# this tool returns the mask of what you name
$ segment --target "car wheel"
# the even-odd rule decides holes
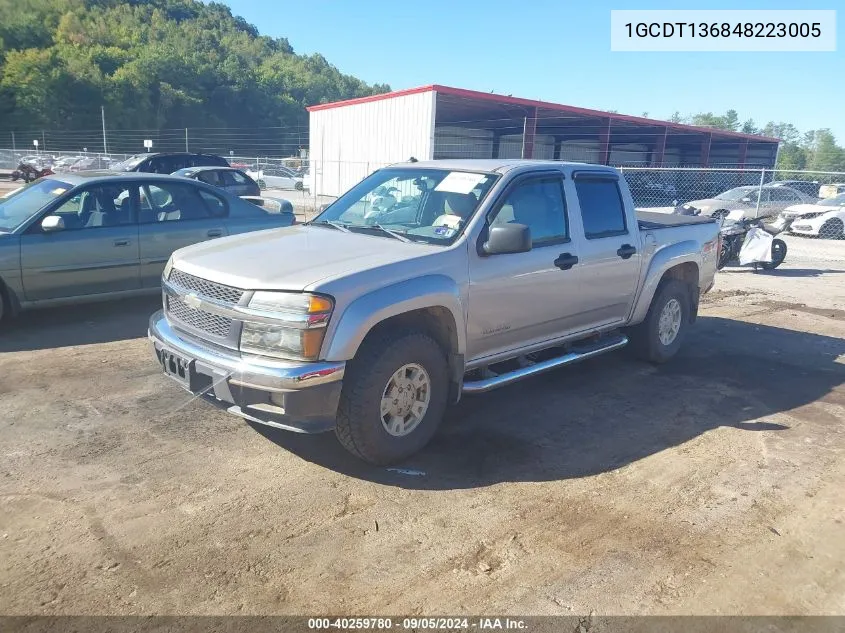
[[[841,239],[845,238],[845,225],[841,219],[833,218],[828,220],[820,227],[819,234],[820,237],[831,239]]]
[[[778,267],[785,259],[787,252],[787,245],[783,240],[777,239],[772,240],[772,262],[761,262],[761,267],[765,270],[772,270]]]
[[[370,463],[379,465],[393,463],[407,457],[423,448],[435,433],[442,420],[448,397],[448,365],[444,354],[437,342],[424,333],[406,330],[398,331],[381,332],[367,338],[355,358],[347,366],[341,394],[335,431],[340,443],[352,454]]]
[[[304,187],[303,183],[301,182],[296,182],[294,186],[295,190],[299,191],[303,191]]]
[[[712,213],[711,216],[714,219],[718,219],[727,217],[729,213],[729,211],[724,209],[720,209]]]
[[[637,356],[644,360],[658,364],[665,363],[677,353],[685,337],[690,316],[691,305],[688,285],[676,279],[662,281],[653,299],[645,320],[636,326],[630,328],[629,333],[632,349]]]
[[[259,179],[257,182],[258,185],[260,190],[262,190],[266,189],[266,183],[263,179]]]

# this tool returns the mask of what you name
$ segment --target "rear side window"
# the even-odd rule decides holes
[[[594,239],[627,234],[626,218],[621,195],[617,181],[611,179],[582,177],[575,179],[575,186],[581,209],[583,225],[586,239]]]
[[[228,208],[226,202],[220,197],[204,190],[200,189],[199,194],[208,209],[211,216],[216,218],[225,217],[228,215]]]
[[[208,184],[215,186],[222,186],[223,184],[219,177],[219,172],[211,170],[207,171],[202,171],[197,175],[197,179]]]

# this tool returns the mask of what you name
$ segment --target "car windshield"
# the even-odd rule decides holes
[[[832,207],[836,207],[845,205],[845,193],[843,193],[833,197],[820,200],[816,204],[820,206]]]
[[[115,164],[111,166],[111,169],[117,171],[131,171],[141,163],[141,162],[150,155],[147,155],[142,154],[133,156],[121,162]]]
[[[498,177],[493,174],[436,169],[388,168],[375,172],[350,190],[321,213],[312,223],[337,229],[395,238],[405,241],[417,241],[444,245],[454,242]]]
[[[51,201],[72,188],[72,184],[53,179],[39,179],[22,188],[6,198],[0,199],[0,231],[5,232],[13,231],[29,219]]]
[[[732,201],[738,201],[745,197],[752,197],[756,200],[756,187],[738,187],[724,192],[714,197],[717,199]]]

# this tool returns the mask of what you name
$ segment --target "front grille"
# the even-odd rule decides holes
[[[224,338],[228,336],[230,332],[232,324],[232,319],[192,308],[176,297],[170,296],[167,298],[168,316],[172,317],[184,324],[196,329],[220,338]]]
[[[217,283],[194,276],[174,268],[168,277],[168,281],[175,285],[195,293],[203,297],[234,305],[238,303],[244,294],[245,290],[226,285]]]

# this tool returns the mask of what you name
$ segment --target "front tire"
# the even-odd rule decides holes
[[[419,451],[430,441],[442,420],[448,400],[448,366],[445,355],[436,341],[426,334],[408,330],[375,333],[365,341],[355,358],[348,364],[340,399],[335,430],[338,440],[350,453],[372,464],[381,465],[397,462]]]
[[[660,364],[667,362],[678,352],[685,337],[690,318],[691,304],[688,285],[676,279],[670,279],[661,283],[653,299],[645,320],[628,331],[634,353],[640,358],[649,362]]]
[[[777,239],[772,240],[772,262],[761,262],[761,267],[765,270],[772,270],[778,267],[785,259],[787,252],[787,245],[783,240]]]

